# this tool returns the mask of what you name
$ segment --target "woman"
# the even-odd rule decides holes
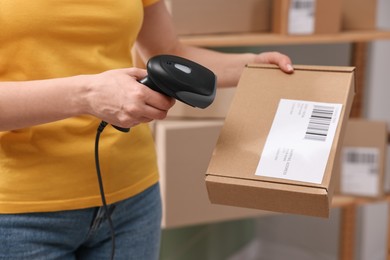
[[[219,87],[236,85],[245,63],[275,63],[288,74],[293,71],[290,60],[287,56],[274,52],[258,54],[227,54],[183,45],[178,40],[163,0],[121,0],[115,1],[37,0],[33,1],[15,0],[2,0],[0,4],[0,199],[0,259],[108,259],[111,253],[111,234],[100,196],[94,160],[94,142],[97,128],[101,120],[120,127],[132,128],[130,133],[122,133],[110,126],[106,127],[100,141],[100,163],[109,213],[115,230],[115,259],[157,259],[159,250],[161,207],[155,153],[151,134],[146,123],[158,119],[164,119],[174,103],[173,99],[153,91],[137,82],[147,75],[145,70],[133,67],[130,51],[134,43],[144,61],[157,54],[170,54],[184,57],[206,66],[217,75]]]

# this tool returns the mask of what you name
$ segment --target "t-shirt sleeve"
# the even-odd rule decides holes
[[[151,5],[159,1],[160,0],[142,0],[143,2],[144,7]]]

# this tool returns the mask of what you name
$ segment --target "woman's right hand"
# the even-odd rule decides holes
[[[149,122],[156,119],[160,120],[165,118],[169,109],[174,105],[175,100],[172,98],[154,91],[137,81],[147,76],[146,70],[135,68],[125,68],[106,71],[99,74],[82,76],[86,81],[85,85],[86,87],[85,92],[86,103],[84,103],[85,109],[85,113],[95,116],[113,125],[121,127],[129,128],[141,123]]]
[[[165,118],[169,109],[174,105],[175,100],[152,90],[137,81],[148,75],[145,70],[134,68],[123,68],[90,75],[80,75],[70,77],[28,81],[6,81],[0,82],[0,131],[14,130],[56,121],[84,114],[90,114],[114,125],[125,128],[129,128],[141,123]]]

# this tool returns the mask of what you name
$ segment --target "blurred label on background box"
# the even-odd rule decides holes
[[[341,189],[343,193],[364,195],[371,196],[377,196],[379,193],[379,184],[378,186],[380,176],[379,171],[380,167],[379,165],[380,161],[379,158],[380,152],[378,148],[360,147],[344,147],[342,155],[341,182]]]
[[[315,16],[316,0],[291,0],[290,5],[289,11],[288,32],[290,34],[313,34],[315,31]]]

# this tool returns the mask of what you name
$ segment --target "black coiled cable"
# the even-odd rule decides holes
[[[99,144],[100,136],[107,124],[106,122],[102,121],[98,127],[95,142],[95,162],[99,187],[101,198],[102,203],[106,219],[107,219],[110,229],[111,233],[112,247],[111,255],[110,259],[112,260],[114,259],[115,251],[115,232],[111,218],[110,214],[109,213],[106,201],[102,178],[100,169],[99,156]]]

